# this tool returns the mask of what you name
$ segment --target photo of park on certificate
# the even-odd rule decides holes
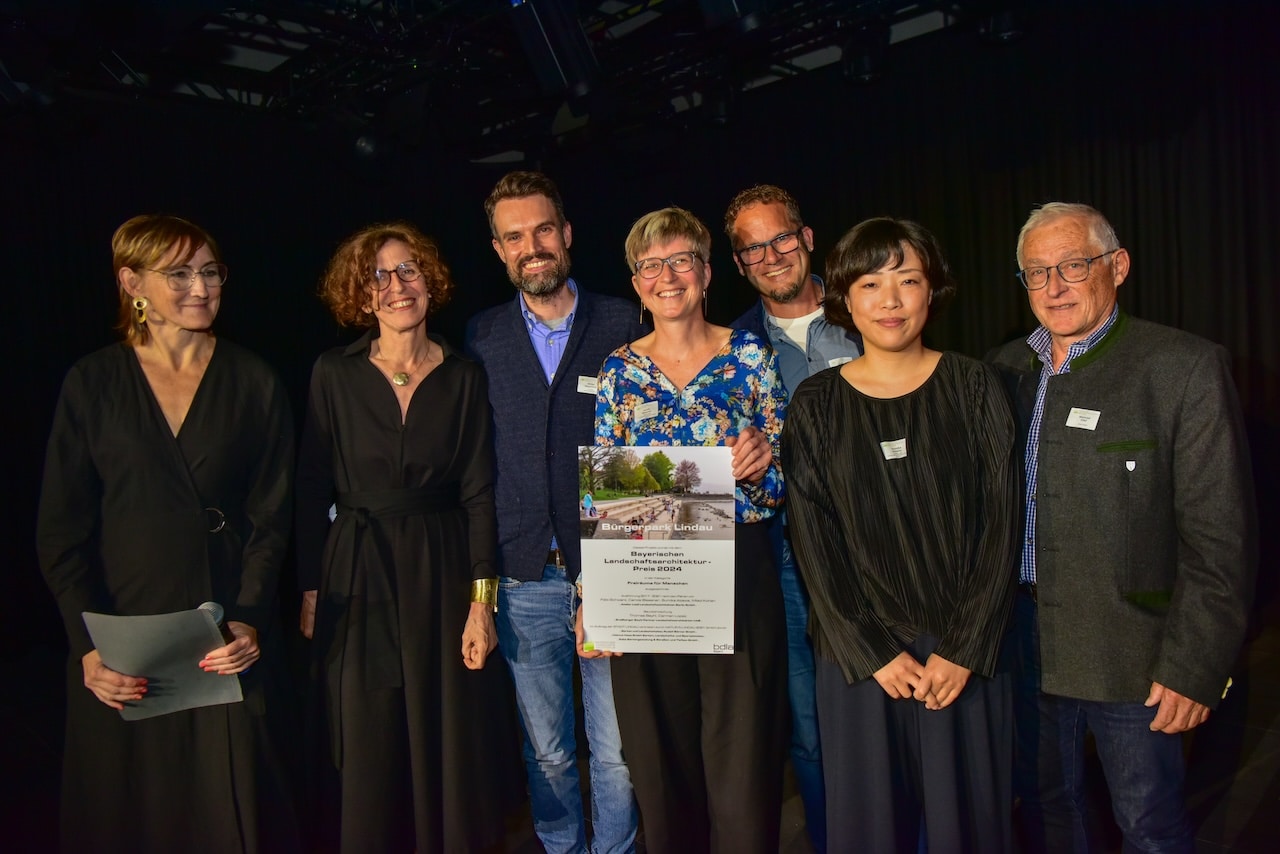
[[[655,446],[579,447],[583,611],[586,648],[620,652],[732,654],[734,647],[734,481],[729,447]]]

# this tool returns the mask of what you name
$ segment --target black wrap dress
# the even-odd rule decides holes
[[[37,536],[41,567],[62,614],[70,645],[67,675],[68,709],[62,790],[62,848],[67,851],[296,851],[297,829],[281,734],[295,729],[282,715],[286,705],[276,603],[278,574],[288,546],[294,432],[286,394],[275,373],[251,352],[219,339],[178,436],[173,435],[131,346],[116,344],[81,359],[67,374],[55,413],[44,472]],[[139,615],[186,610],[210,600],[224,605],[227,619],[255,626],[264,656],[241,678],[245,701],[126,722],[84,686],[81,658],[94,648],[80,612]]]
[[[324,353],[314,367],[299,462],[297,530],[300,586],[319,591],[313,644],[327,773],[331,778],[319,819],[321,842],[348,851],[392,850],[465,851],[491,845],[504,833],[502,819],[519,777],[510,679],[496,650],[481,671],[466,670],[460,648],[473,578],[496,576],[496,521],[493,496],[492,420],[484,371],[440,342],[446,357],[417,387],[403,420],[395,392],[369,358],[371,332],[353,344]]]

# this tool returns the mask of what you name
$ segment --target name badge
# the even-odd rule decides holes
[[[852,361],[852,357],[845,356],[843,357],[838,357],[827,360],[828,367],[836,367]]]
[[[890,460],[905,458],[907,454],[906,438],[896,440],[880,442],[880,446],[885,459]]]
[[[1100,411],[1084,409],[1083,408],[1073,407],[1070,411],[1065,425],[1072,428],[1083,429],[1092,431],[1096,429],[1100,416]]]
[[[577,392],[585,394],[596,395],[597,391],[597,377],[591,376],[579,376],[577,380]]]
[[[650,401],[636,407],[634,411],[636,421],[640,421],[656,417],[659,412],[659,405],[657,401]]]

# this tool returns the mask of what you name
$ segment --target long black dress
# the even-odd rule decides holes
[[[493,497],[492,419],[483,369],[443,346],[446,358],[417,387],[403,421],[393,389],[369,360],[372,332],[351,345],[324,353],[315,364],[299,461],[297,530],[300,586],[320,590],[313,644],[324,720],[325,753],[338,777],[319,816],[320,845],[350,851],[465,851],[487,846],[501,837],[510,781],[519,780],[510,680],[496,651],[479,672],[465,669],[460,653],[472,579],[496,576],[496,521]],[[329,506],[336,505],[337,517],[330,525]]]
[[[817,693],[828,801],[828,840],[831,850],[914,851],[923,813],[931,852],[1008,850],[1011,794],[1011,698],[1008,676],[996,665],[1014,586],[1013,562],[1021,518],[1012,416],[1000,380],[991,367],[957,354],[944,352],[931,377],[913,392],[893,399],[870,398],[853,388],[834,367],[803,382],[792,399],[782,444],[792,543],[811,597],[811,632],[817,657]],[[945,709],[930,711],[913,699],[890,700],[872,675],[906,649],[923,664],[932,652],[973,672],[961,696]]]
[[[70,644],[67,677],[68,709],[62,792],[62,848],[68,851],[111,850],[212,852],[296,850],[297,828],[283,763],[267,726],[279,724],[278,635],[273,632],[278,574],[288,545],[293,427],[286,395],[274,372],[254,354],[219,339],[178,436],[173,436],[131,346],[113,345],[79,360],[65,379],[50,435],[40,505],[37,539],[41,567],[62,614]],[[81,657],[94,648],[80,615],[83,610],[131,616],[190,609],[209,599],[224,604],[227,617],[256,627],[264,656],[242,679],[245,701],[127,722],[84,687]]]

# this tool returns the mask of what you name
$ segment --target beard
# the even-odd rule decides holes
[[[570,261],[567,255],[558,257],[550,253],[535,253],[519,257],[513,267],[508,269],[509,278],[514,286],[528,296],[547,296],[556,292],[566,284],[570,271]],[[544,260],[553,262],[550,266],[535,274],[526,274],[522,272],[524,264],[532,260]]]
[[[759,292],[773,301],[779,303],[789,303],[796,299],[809,282],[808,276],[801,276],[793,283],[779,286],[773,289],[756,286]]]

